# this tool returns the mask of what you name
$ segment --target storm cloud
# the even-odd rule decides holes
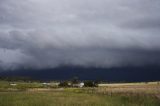
[[[72,65],[88,67],[112,67],[131,66],[154,65],[160,65],[160,12],[160,0],[87,0],[0,0],[0,67],[4,69],[29,68],[33,68],[37,69],[42,68],[52,68],[63,65]]]

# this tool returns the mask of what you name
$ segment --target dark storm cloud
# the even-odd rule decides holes
[[[150,1],[152,0],[136,0],[132,1],[126,0],[87,0],[39,0],[1,0],[0,3],[0,67],[6,69],[11,68],[13,69],[21,67],[41,68],[56,67],[60,65],[78,65],[88,67],[118,67],[132,65],[132,66],[151,65],[160,65],[160,45],[159,41],[160,37],[160,30],[159,32],[160,24],[160,13],[159,15],[160,7],[159,8],[160,2],[159,0]]]

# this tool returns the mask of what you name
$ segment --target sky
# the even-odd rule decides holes
[[[0,0],[0,68],[6,70],[25,68],[41,69],[58,67],[62,65],[70,65],[86,67],[92,67],[109,68],[114,67],[137,66],[156,65],[160,65],[160,12],[160,0]]]

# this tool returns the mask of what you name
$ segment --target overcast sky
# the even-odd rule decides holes
[[[62,65],[75,65],[87,67],[114,67],[131,66],[154,65],[160,65],[160,0],[0,0],[0,67],[4,69],[13,69],[25,67],[26,68],[33,68],[37,69],[42,68],[53,68]]]

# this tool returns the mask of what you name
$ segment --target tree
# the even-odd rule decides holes
[[[85,81],[84,84],[85,87],[97,87],[97,83],[96,83],[93,81]]]
[[[75,76],[75,77],[72,78],[72,84],[78,84],[80,82],[78,80],[79,78]]]
[[[61,83],[57,86],[64,87],[69,87],[69,86],[67,81],[64,81],[60,82]]]

